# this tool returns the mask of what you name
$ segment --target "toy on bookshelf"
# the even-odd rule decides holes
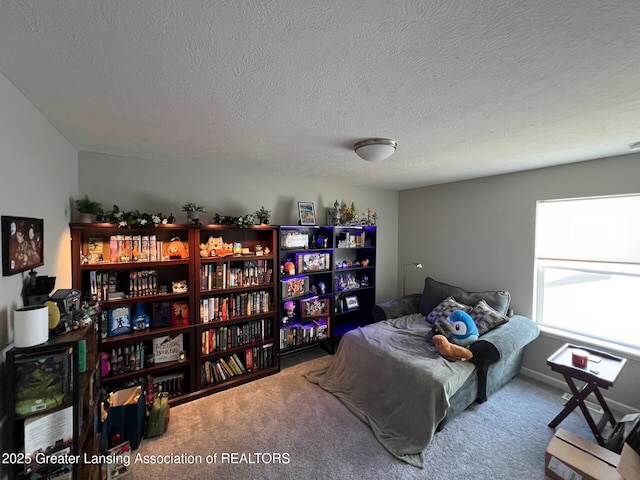
[[[132,327],[134,331],[140,331],[148,329],[150,326],[150,320],[149,316],[146,312],[147,308],[147,303],[138,303],[135,307],[135,312],[133,318]]]
[[[189,254],[188,247],[181,241],[179,237],[173,237],[169,243],[168,243],[164,252],[165,257],[169,259],[185,259],[189,258]]]

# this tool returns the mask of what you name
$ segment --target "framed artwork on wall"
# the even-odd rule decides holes
[[[310,202],[298,202],[299,218],[300,225],[307,225],[311,226],[316,225],[316,217],[315,212],[314,203]]]
[[[9,276],[44,265],[43,250],[43,220],[34,218],[6,216],[1,216],[2,242],[2,264],[3,276]]]

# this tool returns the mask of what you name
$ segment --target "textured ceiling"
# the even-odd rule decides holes
[[[78,150],[204,165],[260,166],[291,175],[340,178],[353,184],[401,189],[630,153],[629,143],[640,140],[640,1],[553,0],[359,1],[334,0],[256,1],[137,0],[125,1],[85,0],[0,0],[0,70]],[[370,164],[357,157],[351,147],[357,140],[369,137],[391,137],[399,142],[397,153],[383,163]]]

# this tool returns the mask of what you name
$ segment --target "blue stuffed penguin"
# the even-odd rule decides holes
[[[476,325],[471,316],[462,310],[455,310],[448,318],[449,323],[453,326],[452,341],[457,344],[463,346],[467,346],[476,341],[479,337],[479,333]]]

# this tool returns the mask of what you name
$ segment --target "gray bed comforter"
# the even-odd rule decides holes
[[[403,461],[418,467],[423,465],[422,452],[430,442],[439,423],[443,420],[449,406],[449,399],[476,369],[470,362],[451,362],[442,358],[427,337],[432,328],[422,315],[417,313],[383,321],[350,331],[342,337],[337,351],[330,361],[317,369],[306,372],[305,377],[341,400],[350,411],[370,426],[379,442],[392,454]]]

